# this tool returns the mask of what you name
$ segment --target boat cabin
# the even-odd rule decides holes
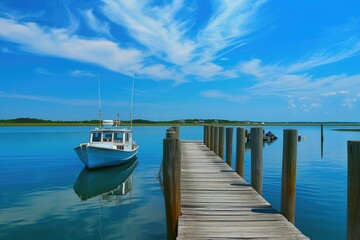
[[[132,131],[127,129],[96,129],[91,131],[90,136],[90,145],[100,146],[108,148],[112,148],[122,150],[132,150]]]

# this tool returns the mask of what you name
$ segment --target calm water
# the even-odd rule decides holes
[[[162,139],[167,127],[134,127],[136,142],[141,146],[137,161],[122,168],[108,171],[86,171],[72,149],[81,142],[87,140],[90,127],[0,127],[0,239],[166,239],[166,229],[164,203],[157,176],[162,157]],[[299,142],[298,150],[296,215],[296,225],[301,231],[312,239],[345,239],[346,228],[347,140],[360,140],[360,132],[335,132],[332,127],[324,128],[323,158],[321,158],[320,127],[296,127],[301,135],[307,137],[306,141]],[[275,208],[280,209],[281,168],[282,154],[282,127],[266,127],[280,138],[274,143],[264,147],[264,196]],[[181,127],[181,135],[182,139],[202,139],[202,127]],[[250,180],[250,150],[246,150],[245,159],[245,179]],[[125,181],[119,188],[109,193],[115,187]]]

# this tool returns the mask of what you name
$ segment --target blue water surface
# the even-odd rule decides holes
[[[132,190],[123,196],[115,198],[104,195],[95,196],[83,201],[73,189],[84,166],[73,150],[79,143],[88,141],[90,127],[0,127],[0,239],[166,239],[166,231],[164,201],[157,177],[162,158],[162,141],[167,127],[134,127],[134,138],[140,146],[137,165],[132,176]],[[295,127],[305,139],[298,143],[296,215],[295,224],[303,233],[312,239],[346,239],[347,154],[346,145],[348,140],[360,140],[360,132],[344,132],[332,131],[333,127],[324,127],[323,153],[321,150],[320,127]],[[280,209],[281,170],[282,160],[282,136],[284,127],[265,127],[280,138],[275,142],[264,146],[264,164],[263,195],[275,208]],[[203,128],[199,127],[181,127],[181,139],[202,139]],[[250,149],[245,152],[245,179],[250,181]]]

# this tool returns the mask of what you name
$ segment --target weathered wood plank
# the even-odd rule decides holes
[[[177,239],[286,239],[308,239],[306,236],[302,235],[300,231],[276,210],[243,179],[230,167],[221,159],[212,152],[202,142],[193,142],[183,141],[182,147],[181,180],[181,215],[179,219]]]

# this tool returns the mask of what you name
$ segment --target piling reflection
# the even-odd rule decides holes
[[[91,198],[99,196],[104,200],[114,201],[120,201],[121,197],[127,193],[132,190],[132,179],[133,172],[136,167],[138,163],[136,156],[130,161],[122,165],[114,167],[95,170],[91,170],[84,168],[80,173],[75,183],[73,188],[75,192],[82,201],[85,201]]]

